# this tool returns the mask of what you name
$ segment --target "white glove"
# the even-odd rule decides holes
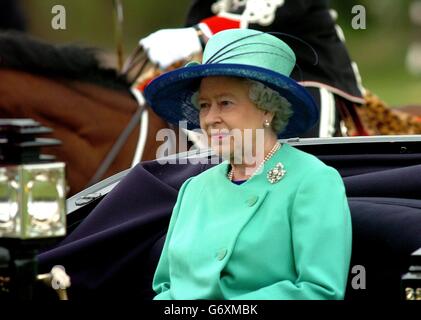
[[[203,50],[196,29],[192,27],[187,28],[169,29],[160,30],[151,34],[145,38],[141,39],[139,43],[146,51],[150,60],[158,65],[161,69],[165,69],[174,63],[180,61],[185,60],[190,56]]]

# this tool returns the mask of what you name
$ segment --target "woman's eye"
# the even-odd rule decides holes
[[[209,107],[209,104],[207,103],[199,103],[199,107],[200,109],[204,109]]]
[[[232,101],[226,100],[224,100],[219,103],[223,106],[229,106],[233,104]]]

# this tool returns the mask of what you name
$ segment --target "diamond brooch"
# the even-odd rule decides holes
[[[273,169],[269,170],[267,174],[267,178],[270,183],[273,184],[279,182],[283,177],[286,173],[286,170],[284,170],[284,167],[282,163],[278,162]]]

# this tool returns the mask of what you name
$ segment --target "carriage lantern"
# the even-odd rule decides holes
[[[404,300],[421,300],[421,247],[419,249],[412,253],[410,260],[410,267],[408,272],[402,276],[401,285],[403,289]]]
[[[65,235],[65,164],[60,162],[52,162],[53,158],[46,156],[40,155],[40,147],[56,145],[60,142],[54,139],[36,138],[36,135],[50,132],[51,130],[41,126],[35,121],[28,119],[17,119],[13,120],[3,119],[0,123],[0,238],[29,239],[56,237]]]
[[[60,144],[59,140],[36,137],[52,131],[31,119],[0,119],[0,296],[4,293],[9,293],[19,299],[32,299],[33,285],[37,276],[37,262],[36,257],[39,250],[53,244],[64,236],[66,232],[65,207],[65,163],[56,162],[54,157],[41,155],[41,148]]]

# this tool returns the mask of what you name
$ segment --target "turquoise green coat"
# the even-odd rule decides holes
[[[153,281],[153,288],[157,295],[153,299],[343,299],[346,285],[351,253],[352,234],[350,212],[342,179],[336,170],[324,164],[318,159],[287,144],[283,145],[266,164],[263,173],[254,176],[241,185],[234,185],[226,176],[229,164],[224,162],[186,181],[182,186],[170,221],[168,233]],[[274,184],[268,182],[265,174],[279,162],[283,163],[287,172],[282,180]]]

